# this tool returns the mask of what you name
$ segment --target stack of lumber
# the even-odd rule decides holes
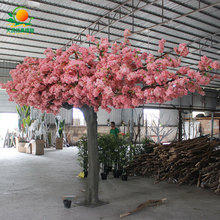
[[[155,145],[153,153],[135,156],[134,160],[130,162],[129,166],[127,168],[130,173],[145,176],[149,176],[153,177],[158,181],[166,180],[170,182],[181,184],[196,184],[200,186],[208,187],[218,192],[220,191],[220,149],[217,149],[220,143],[216,141],[212,141],[207,137],[200,137],[198,138],[172,143],[168,145]]]
[[[220,194],[220,150],[216,150],[211,154],[209,158],[209,162],[207,166],[201,169],[201,171],[198,180],[197,186],[199,187],[210,188],[216,192],[214,193],[216,193]]]

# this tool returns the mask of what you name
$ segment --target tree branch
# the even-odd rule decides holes
[[[160,85],[158,84],[150,85],[152,86],[148,85],[145,86],[140,90],[143,91],[146,89],[159,87],[163,87],[169,83],[170,82],[172,82],[176,79],[170,79],[172,80],[168,80],[165,84]]]

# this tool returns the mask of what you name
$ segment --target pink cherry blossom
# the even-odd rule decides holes
[[[124,37],[127,38],[131,35],[131,34],[130,30],[126,29],[125,29],[124,33]]]
[[[166,41],[165,39],[161,39],[159,42],[159,48],[158,52],[161,53],[165,52],[164,51],[164,45]]]
[[[203,56],[198,64],[200,71],[196,71],[187,66],[182,66],[180,58],[176,58],[166,54],[157,57],[150,53],[143,52],[139,49],[130,47],[130,43],[128,37],[130,34],[130,30],[125,30],[124,37],[124,42],[120,43],[115,42],[110,44],[107,38],[98,40],[93,36],[88,36],[89,40],[96,44],[86,48],[76,44],[71,45],[65,52],[60,48],[55,51],[46,48],[45,52],[46,58],[40,59],[26,57],[23,62],[10,72],[12,80],[0,86],[6,89],[10,101],[14,101],[20,105],[27,105],[32,106],[46,112],[57,114],[63,103],[67,102],[75,107],[80,107],[84,105],[92,106],[96,112],[100,107],[110,113],[111,107],[118,108],[133,108],[146,103],[161,103],[172,100],[185,95],[189,92],[197,92],[204,95],[201,85],[207,85],[215,78],[219,78],[219,75],[212,76],[207,72],[212,69],[219,69],[219,63]],[[186,44],[180,44],[179,47],[174,49],[179,56],[185,56],[189,53]],[[163,38],[159,43],[159,52],[163,53],[165,41]]]
[[[174,48],[174,50],[178,55],[183,56],[187,56],[189,52],[187,48],[187,45],[184,43],[181,44],[180,43],[178,48]]]
[[[200,70],[209,70],[212,62],[212,60],[206,56],[202,56],[200,62],[199,60],[198,66]]]
[[[210,67],[216,70],[220,69],[220,65],[218,61],[213,61],[215,62],[212,62],[210,66],[212,66]]]

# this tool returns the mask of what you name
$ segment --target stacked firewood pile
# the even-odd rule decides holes
[[[202,169],[199,176],[197,186],[208,188],[210,188],[213,190],[215,190],[215,192],[220,194],[220,148],[219,150],[213,151],[209,158],[209,162],[207,166],[203,168]]]
[[[181,184],[197,184],[197,186],[206,187],[213,189],[216,193],[220,193],[220,149],[218,149],[220,142],[215,141],[210,141],[209,137],[200,137],[198,138],[172,143],[169,145],[155,145],[154,150],[152,153],[140,155],[136,155],[134,159],[127,168],[130,174],[135,174],[145,176],[149,176],[153,177],[158,181],[166,180],[170,182]]]

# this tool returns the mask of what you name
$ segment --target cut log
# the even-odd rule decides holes
[[[142,203],[138,206],[137,207],[137,208],[131,211],[120,215],[120,218],[125,217],[132,214],[137,212],[141,210],[146,207],[149,207],[161,205],[163,203],[168,199],[164,198],[160,200],[149,200],[143,203]]]

